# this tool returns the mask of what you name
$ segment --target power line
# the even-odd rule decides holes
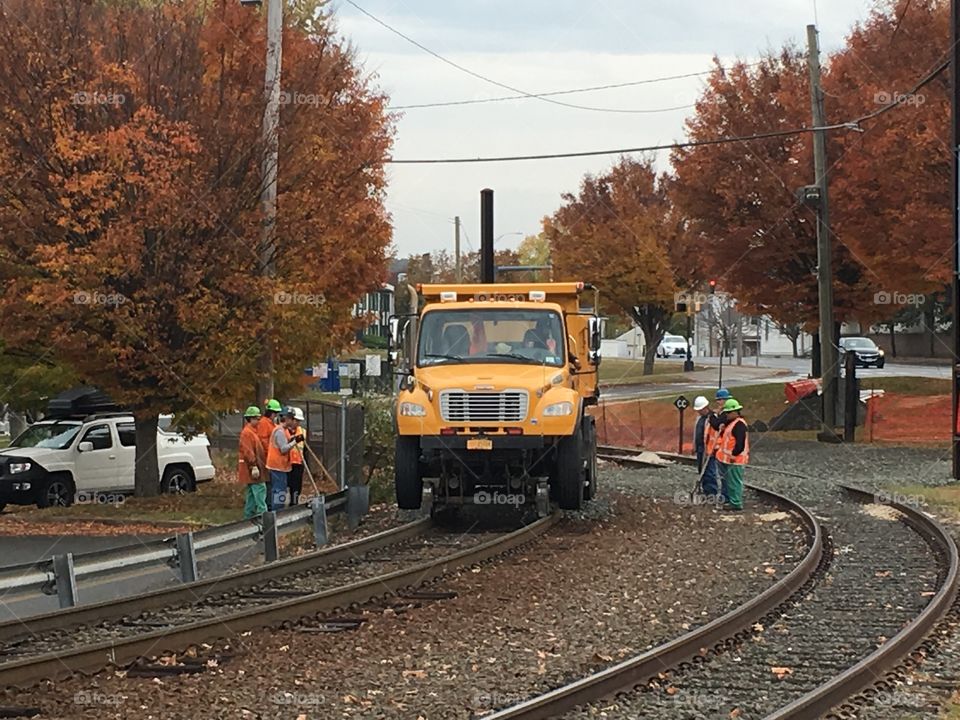
[[[715,71],[711,70],[619,83],[593,86],[556,91],[528,94],[519,94],[488,98],[425,103],[391,106],[392,110],[403,110],[493,103],[513,100],[549,97],[624,88],[703,76],[710,74]],[[662,110],[649,110],[645,112],[657,112],[681,108],[666,108]],[[756,64],[751,64],[746,67],[751,67]],[[691,106],[681,106],[685,108]]]
[[[892,101],[875,111],[861,116],[851,121],[816,127],[804,127],[786,130],[765,132],[746,136],[729,136],[708,140],[677,142],[631,148],[574,152],[491,157],[422,159],[387,159],[386,162],[394,164],[456,164],[506,162],[615,155],[737,143],[807,134],[819,131],[830,131],[843,129],[861,131],[860,125],[906,103],[912,95],[929,83],[951,64],[946,59],[908,92],[901,95],[896,95]]]
[[[645,114],[653,112],[664,112],[693,107],[692,105],[658,109],[628,109],[606,108],[580,105],[552,99],[553,95],[576,91],[565,91],[558,93],[532,93],[493,79],[457,63],[433,50],[395,28],[363,8],[353,0],[344,0],[351,6],[387,30],[442,62],[460,71],[480,80],[517,94],[522,98],[536,99],[556,105],[576,109],[598,112],[632,114]],[[444,104],[426,104],[418,107],[442,106]],[[405,109],[413,106],[402,106],[394,109]],[[488,101],[498,101],[510,98],[501,98]],[[474,101],[463,101],[463,105]]]

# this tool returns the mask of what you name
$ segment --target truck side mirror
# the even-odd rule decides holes
[[[600,351],[602,339],[602,322],[600,318],[591,318],[589,322],[589,331],[590,335],[589,344],[589,350],[596,352]]]
[[[388,347],[388,351],[395,351],[394,349],[400,345],[399,339],[400,327],[400,319],[392,315],[389,319]]]
[[[93,450],[94,446],[92,442],[88,441],[84,441],[78,444],[78,452],[89,452]]]

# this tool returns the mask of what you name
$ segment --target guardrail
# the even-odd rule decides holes
[[[346,511],[350,527],[355,527],[368,508],[368,487],[354,486],[337,493],[312,499],[309,504],[265,513],[258,517],[142,543],[76,555],[69,553],[55,556],[47,560],[0,568],[0,597],[38,593],[58,596],[61,608],[76,606],[78,601],[77,580],[95,578],[156,564],[163,564],[178,569],[182,582],[192,582],[198,579],[197,563],[198,555],[213,556],[232,546],[249,541],[258,542],[263,539],[265,562],[279,560],[279,529],[301,524],[313,527],[315,543],[319,548],[328,542],[327,516]]]

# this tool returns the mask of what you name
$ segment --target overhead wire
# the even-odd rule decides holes
[[[382,27],[440,61],[462,72],[482,81],[517,94],[521,98],[536,99],[559,106],[575,109],[596,112],[628,114],[645,114],[667,112],[694,107],[693,104],[663,108],[644,109],[605,108],[575,104],[553,99],[557,95],[589,91],[589,89],[543,93],[532,93],[497,80],[473,70],[442,55],[399,30],[365,9],[353,0],[345,0],[345,2]],[[453,101],[449,103],[430,103],[413,106],[402,106],[391,108],[397,110],[418,107],[438,107],[455,104],[471,104],[478,101]],[[496,98],[479,101],[482,102],[497,102],[515,98]]]
[[[706,140],[695,140],[617,149],[490,157],[458,158],[397,159],[389,158],[385,161],[394,164],[453,164],[505,162],[569,158],[638,153],[745,142],[806,134],[822,131],[847,130],[862,131],[860,125],[906,103],[909,98],[933,80],[951,64],[949,60],[945,60],[907,92],[901,95],[896,95],[891,102],[872,112],[865,114],[850,121],[821,126],[803,127],[785,130],[765,132],[746,136],[728,136]]]

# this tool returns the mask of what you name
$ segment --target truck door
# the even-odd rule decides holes
[[[586,398],[595,395],[598,383],[598,376],[597,367],[591,363],[590,340],[590,320],[594,315],[585,313],[567,313],[566,318],[568,335],[575,341],[575,346],[571,346],[571,351],[575,352],[580,364],[580,369],[577,378],[579,391],[582,397]]]
[[[119,480],[118,450],[110,423],[96,423],[87,428],[80,436],[75,449],[75,481],[78,491],[88,491],[111,490],[117,487]],[[89,443],[91,448],[80,452],[80,446],[84,443]]]

